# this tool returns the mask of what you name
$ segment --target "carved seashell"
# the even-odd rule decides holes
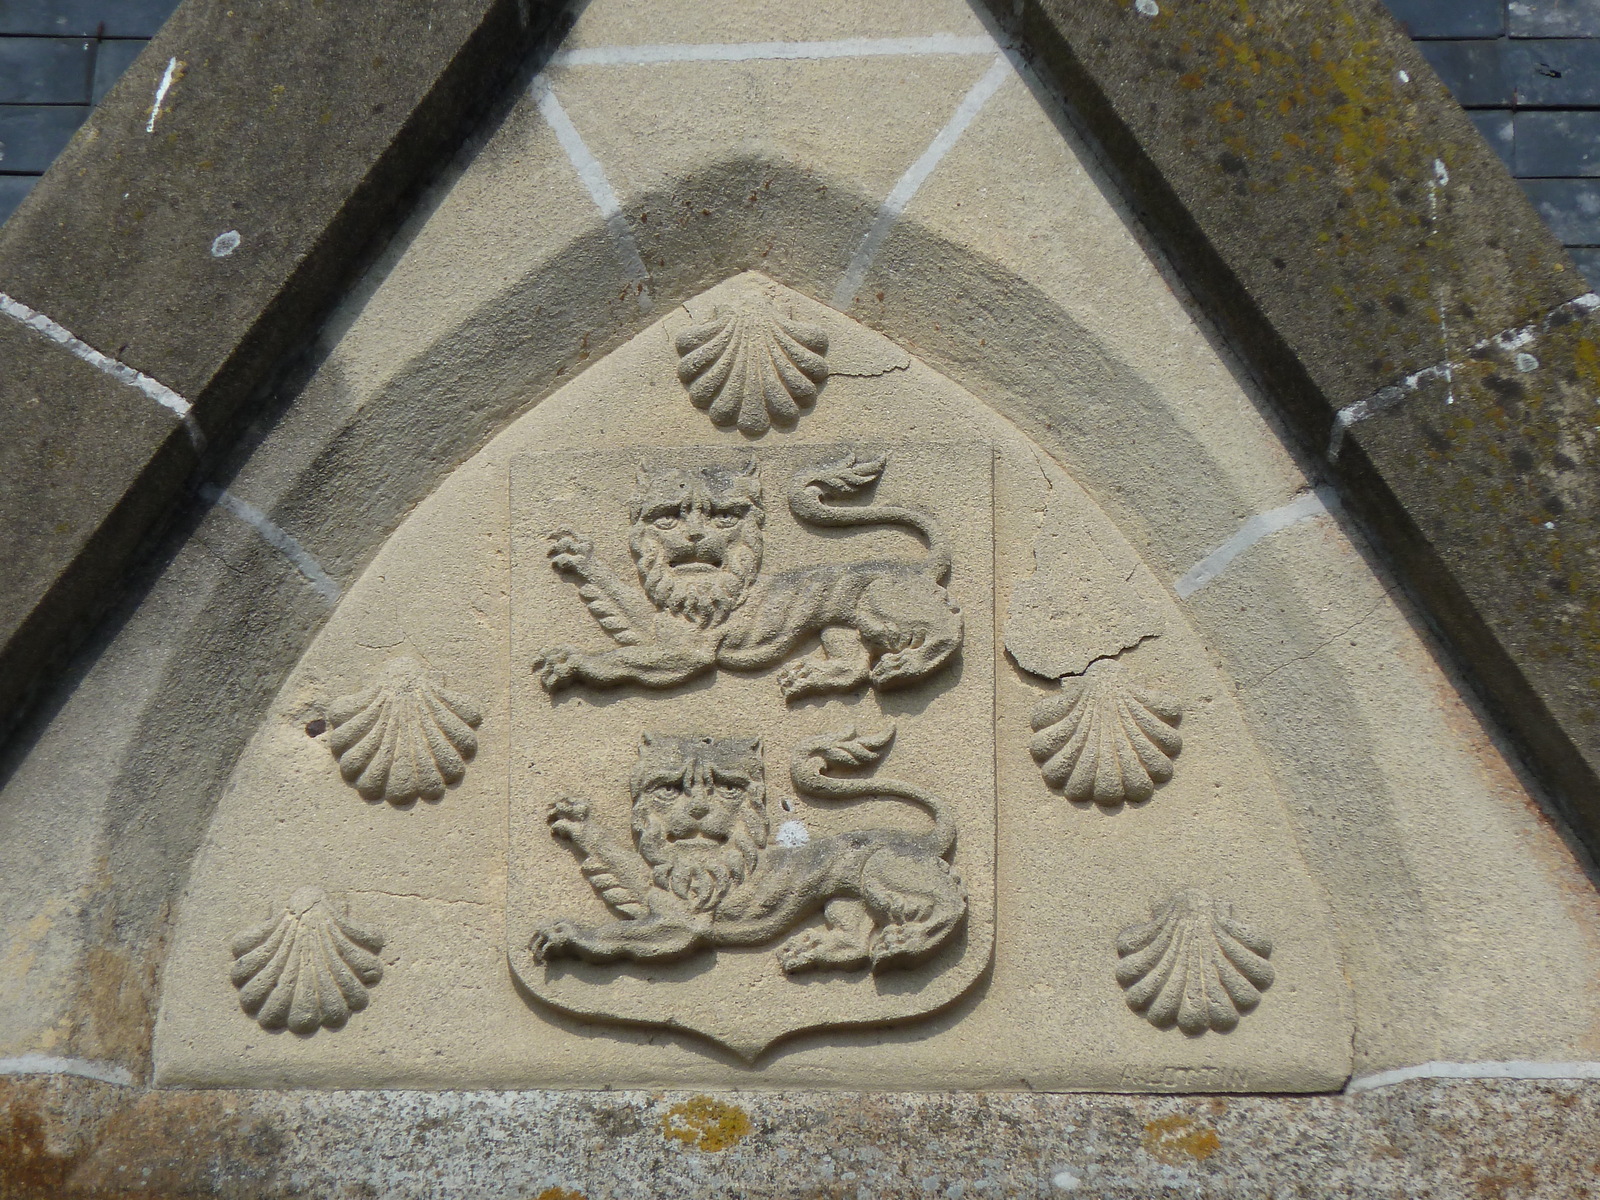
[[[718,307],[709,320],[689,327],[676,336],[676,348],[681,360],[677,371],[695,406],[708,411],[713,423],[721,427],[734,422],[741,431],[753,435],[765,433],[773,422],[791,426],[815,400],[830,371],[825,360],[829,338],[820,327],[780,316],[765,300],[737,308]]]
[[[1060,692],[1043,700],[1032,713],[1030,750],[1046,781],[1073,800],[1090,800],[1107,807],[1150,798],[1158,784],[1172,779],[1172,759],[1181,751],[1182,739],[1173,727],[1182,719],[1181,703],[1169,696],[1134,684],[1119,663],[1101,659],[1081,676],[1062,678]]]
[[[382,980],[383,968],[376,955],[385,942],[381,933],[364,929],[334,914],[323,892],[313,887],[298,890],[282,910],[263,924],[238,934],[230,945],[235,961],[229,976],[240,992],[240,1006],[266,1030],[288,1028],[299,1034],[312,1034],[320,1027],[341,1028],[352,1013],[365,1009],[369,1002],[368,989]]]
[[[408,657],[390,662],[375,686],[334,700],[328,710],[328,743],[339,764],[342,777],[368,800],[386,799],[398,805],[418,798],[440,800],[448,785],[458,783],[477,748],[475,729],[483,719],[478,704],[429,676],[418,662]]]
[[[1271,941],[1234,918],[1230,904],[1214,900],[1198,890],[1185,890],[1153,908],[1151,920],[1124,928],[1117,938],[1117,980],[1126,991],[1127,1005],[1160,1029],[1176,1025],[1191,1036],[1209,1029],[1225,1033],[1236,1027],[1241,1015],[1254,1009],[1274,979],[1274,970],[1267,960],[1272,950]]]

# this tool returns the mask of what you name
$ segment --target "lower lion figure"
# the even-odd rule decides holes
[[[553,836],[570,841],[586,879],[621,919],[588,928],[563,920],[539,929],[529,944],[536,962],[572,956],[592,962],[669,960],[707,947],[763,945],[822,911],[824,925],[789,937],[776,951],[783,970],[886,968],[913,964],[943,945],[966,917],[967,899],[961,880],[948,861],[956,840],[956,826],[943,802],[912,784],[890,779],[838,779],[825,773],[830,766],[864,767],[880,760],[893,736],[893,726],[880,735],[858,737],[854,730],[801,745],[791,766],[795,790],[819,798],[895,797],[915,802],[931,814],[934,826],[923,833],[883,828],[858,830],[789,846],[770,844],[762,747],[759,739],[717,739],[699,736],[644,736],[630,783],[636,852],[622,846],[589,820],[586,803],[568,798],[555,803],[549,816]]]

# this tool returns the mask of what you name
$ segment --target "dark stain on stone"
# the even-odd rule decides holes
[[[1490,373],[1484,380],[1485,386],[1504,402],[1513,402],[1520,401],[1525,394],[1525,390],[1522,384],[1514,379],[1510,379],[1495,373]]]
[[[305,731],[308,737],[315,738],[325,733],[328,727],[328,722],[324,719],[319,718],[307,723],[305,727]]]
[[[1519,473],[1526,472],[1532,469],[1536,463],[1533,454],[1524,446],[1514,446],[1511,450],[1509,457],[1513,467]]]
[[[1232,175],[1249,176],[1249,165],[1238,155],[1230,151],[1224,151],[1218,157],[1217,161],[1219,166],[1225,173]]]
[[[1393,313],[1401,316],[1405,315],[1409,308],[1405,300],[1397,294],[1390,294],[1384,298],[1384,305]]]
[[[1567,471],[1577,470],[1577,464],[1567,455],[1557,451],[1552,457],[1552,461],[1558,470]]]
[[[62,1195],[75,1160],[73,1156],[52,1154],[48,1146],[44,1121],[35,1113],[14,1108],[0,1119],[0,1196],[8,1200],[49,1200]]]

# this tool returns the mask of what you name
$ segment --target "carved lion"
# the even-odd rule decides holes
[[[778,664],[804,639],[816,635],[821,649],[782,668],[777,679],[785,698],[903,686],[926,678],[950,660],[963,642],[962,617],[945,590],[952,558],[943,531],[929,513],[894,505],[836,505],[824,501],[861,494],[876,484],[888,460],[845,453],[840,459],[796,472],[787,495],[792,513],[805,524],[836,528],[886,524],[908,527],[928,542],[928,555],[920,561],[882,560],[811,566],[761,578],[765,509],[757,466],[648,469],[640,464],[631,503],[630,546],[643,591],[623,582],[595,558],[592,540],[563,527],[548,535],[552,567],[577,581],[580,596],[618,648],[595,654],[567,644],[546,648],[532,666],[551,693],[569,684],[675,686],[717,667],[754,671]]]
[[[529,942],[536,962],[572,956],[593,962],[670,960],[710,946],[763,946],[821,911],[825,921],[785,940],[776,952],[784,972],[871,967],[874,971],[917,962],[941,946],[962,923],[968,906],[963,885],[948,861],[956,840],[956,826],[943,802],[914,785],[891,779],[832,778],[828,766],[866,767],[880,760],[894,733],[892,727],[879,736],[859,737],[851,730],[802,745],[790,771],[796,791],[825,799],[900,798],[922,806],[934,819],[930,830],[864,829],[789,846],[770,844],[762,749],[759,739],[719,739],[701,736],[644,736],[630,784],[636,854],[619,845],[590,820],[587,802],[568,798],[554,804],[549,819],[553,836],[570,842],[590,883],[621,919],[588,928],[562,920],[540,929]]]

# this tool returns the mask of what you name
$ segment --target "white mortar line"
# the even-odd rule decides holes
[[[1363,399],[1341,408],[1336,414],[1327,452],[1328,460],[1337,459],[1350,426],[1388,410],[1418,390],[1424,384],[1440,378],[1453,384],[1454,372],[1464,367],[1465,363],[1445,360],[1415,372]],[[1554,308],[1542,321],[1503,331],[1470,347],[1465,358],[1470,359],[1478,352],[1495,349],[1507,352],[1515,351],[1533,343],[1559,318],[1583,316],[1600,309],[1600,294],[1589,292]]]
[[[906,171],[884,201],[873,224],[862,239],[832,297],[832,307],[842,311],[849,309],[872,263],[894,224],[933,170],[953,146],[1014,68],[1007,53],[1001,52],[984,75],[970,88],[948,121],[917,160]]]
[[[1600,1080],[1600,1062],[1554,1062],[1508,1061],[1460,1062],[1433,1061],[1416,1066],[1394,1069],[1352,1079],[1345,1089],[1348,1094],[1389,1086],[1417,1078],[1460,1079]]]
[[[1317,488],[1282,506],[1249,518],[1235,534],[1198,562],[1173,585],[1179,598],[1185,599],[1204,587],[1221,574],[1234,559],[1265,537],[1303,521],[1324,515],[1337,504],[1336,494],[1329,488]]]
[[[0,1059],[0,1076],[35,1075],[71,1075],[123,1086],[133,1086],[136,1081],[129,1071],[114,1064],[32,1053],[16,1057]]]
[[[987,36],[961,36],[942,34],[933,36],[876,39],[860,38],[826,41],[717,44],[654,44],[602,47],[564,51],[554,54],[549,62],[556,66],[607,65],[643,65],[696,61],[719,61],[796,60],[878,56],[973,55],[992,53],[996,44]]]
[[[0,312],[59,345],[77,358],[121,383],[131,387],[175,413],[184,424],[193,442],[198,446],[203,442],[203,438],[191,415],[192,407],[186,399],[165,385],[127,365],[91,347],[58,323],[5,293],[0,291]]]
[[[200,490],[202,498],[214,505],[219,505],[256,530],[262,539],[287,557],[321,595],[331,604],[340,600],[341,588],[296,540],[272,521],[258,508],[211,484],[204,484]]]
[[[174,80],[178,66],[178,60],[173,56],[169,61],[157,88],[146,126],[147,135],[153,133],[156,122],[161,112],[161,106]]]
[[[552,129],[575,170],[602,215],[627,278],[637,286],[637,299],[641,311],[649,311],[653,304],[648,285],[649,274],[632,231],[621,210],[620,202],[601,165],[584,142],[543,75],[535,78],[532,88],[540,112]]]

